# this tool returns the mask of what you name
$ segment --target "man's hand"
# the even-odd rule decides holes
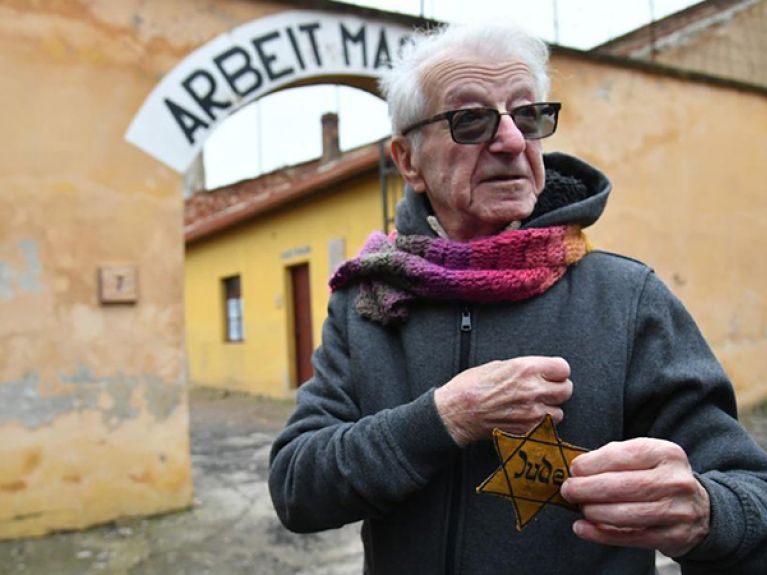
[[[686,453],[676,444],[658,439],[640,438],[626,441],[610,443],[595,451],[578,456],[571,465],[571,477],[561,487],[561,495],[571,503],[580,505],[586,519],[576,521],[573,527],[575,533],[584,540],[609,545],[658,549],[667,556],[678,557],[692,550],[709,532],[710,505],[708,493],[693,475]]]
[[[439,413],[453,439],[460,445],[466,445],[477,440],[490,438],[493,428],[499,428],[510,433],[525,433],[544,418],[548,412],[558,424],[564,417],[560,406],[572,396],[572,383],[569,379],[570,367],[563,358],[529,356],[492,362],[466,370],[435,391],[435,402]]]

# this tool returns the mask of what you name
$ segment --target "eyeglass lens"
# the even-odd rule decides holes
[[[494,137],[500,122],[500,113],[493,109],[479,108],[456,111],[450,119],[450,125],[453,138],[457,143],[485,143]],[[524,106],[514,109],[510,113],[515,124],[526,139],[537,139],[551,135],[556,127],[557,108],[546,104]]]

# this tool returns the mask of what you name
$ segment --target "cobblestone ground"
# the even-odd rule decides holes
[[[128,519],[83,532],[55,534],[41,539],[0,542],[0,575],[327,575],[357,575],[361,574],[362,554],[357,524],[319,534],[295,535],[282,528],[273,511],[266,487],[267,461],[270,444],[292,409],[292,403],[267,401],[240,394],[197,389],[191,393],[192,457],[196,496],[194,506],[188,511],[147,519]],[[743,422],[762,447],[767,447],[767,407],[743,415]],[[662,575],[674,575],[680,572],[676,563],[659,556],[658,567]]]

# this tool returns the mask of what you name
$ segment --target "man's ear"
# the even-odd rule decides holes
[[[416,192],[426,192],[426,184],[417,161],[415,160],[413,147],[411,141],[407,138],[403,136],[396,136],[392,139],[391,146],[391,151],[392,159],[406,183]]]

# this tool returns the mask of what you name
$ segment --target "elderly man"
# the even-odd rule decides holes
[[[653,573],[655,548],[678,559],[686,572],[767,573],[767,458],[736,421],[733,389],[686,311],[649,268],[631,259],[590,250],[581,230],[600,217],[611,186],[600,172],[571,156],[542,153],[541,140],[555,132],[560,104],[547,101],[546,45],[515,28],[503,26],[447,27],[416,36],[382,81],[393,122],[392,156],[408,187],[398,210],[396,235],[373,234],[358,258],[345,263],[330,283],[333,288],[322,344],[314,356],[315,376],[299,390],[297,410],[273,447],[270,487],[276,510],[287,528],[308,533],[363,519],[366,574],[613,573],[623,575]],[[493,428],[522,435],[548,415],[552,416],[563,439],[593,451],[575,458],[560,494],[579,511],[555,507],[544,510],[521,531],[515,530],[513,508],[503,499],[477,494],[474,489],[499,466],[491,438]]]

